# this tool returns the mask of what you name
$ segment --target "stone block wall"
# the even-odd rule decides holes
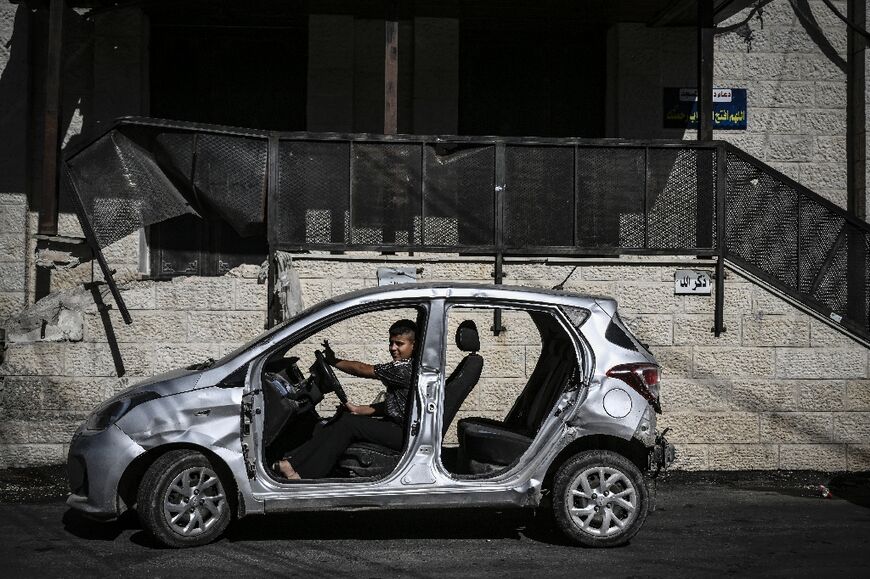
[[[27,218],[26,195],[13,193],[0,193],[0,321],[21,310],[26,302],[26,277]]]
[[[811,16],[817,23],[819,31],[804,25],[788,0],[775,0],[764,6],[760,16],[750,20],[746,29],[716,36],[714,85],[747,89],[749,106],[746,131],[715,131],[715,138],[729,141],[842,207],[846,205],[846,79],[844,64],[846,55],[847,27],[819,0],[810,0],[807,4]],[[724,26],[742,21],[749,12],[744,11],[724,22]],[[835,1],[835,5],[845,15],[847,7],[845,1]]]
[[[846,26],[819,0],[811,0],[807,3],[820,31],[803,26],[789,0],[774,0],[764,5],[760,14],[749,21],[746,28],[714,36],[714,87],[747,88],[748,114],[746,131],[722,130],[714,132],[714,138],[732,143],[842,207],[846,206],[846,75],[842,67],[846,53]],[[696,130],[663,129],[662,87],[694,87],[696,83],[695,29],[650,28],[640,24],[617,24],[609,32],[608,136],[627,138],[696,138]],[[749,13],[748,8],[719,25],[725,27],[743,21]],[[836,0],[835,5],[845,14],[846,2]]]
[[[719,339],[712,336],[713,297],[673,296],[674,265],[559,265],[507,263],[504,283],[549,288],[567,278],[566,290],[615,296],[626,324],[651,348],[663,367],[661,427],[673,427],[672,438],[680,450],[677,467],[685,469],[791,469],[856,470],[870,468],[870,362],[868,350],[732,272],[726,283],[725,321],[728,330]],[[0,466],[19,466],[62,461],[72,430],[100,401],[143,378],[176,367],[219,356],[262,331],[265,318],[266,285],[257,283],[257,267],[247,266],[221,278],[190,278],[171,281],[130,281],[122,289],[135,323],[126,327],[114,309],[109,312],[127,374],[119,379],[102,319],[95,306],[82,299],[81,336],[68,333],[66,341],[11,343],[0,371]],[[462,414],[502,417],[530,374],[538,353],[534,330],[520,319],[505,315],[506,331],[497,337],[488,331],[493,319],[488,312],[471,311],[451,316],[451,324],[471,316],[479,325],[486,371],[478,387],[462,408]],[[405,265],[423,268],[417,279],[491,282],[491,262],[380,262],[374,256],[371,261],[295,260],[305,306],[356,288],[375,286],[377,266]],[[382,335],[392,314],[366,325],[367,331],[337,333],[331,340],[337,352],[374,360],[386,357]],[[348,390],[357,401],[369,402],[380,389],[365,381],[347,379]],[[450,350],[448,368],[458,363],[461,353]]]

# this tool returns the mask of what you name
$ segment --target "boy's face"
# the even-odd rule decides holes
[[[402,360],[410,358],[412,356],[415,343],[415,335],[412,331],[407,333],[391,335],[389,341],[389,350],[393,360]]]

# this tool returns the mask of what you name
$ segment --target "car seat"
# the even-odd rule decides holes
[[[469,352],[457,366],[445,382],[444,410],[442,416],[442,435],[446,432],[462,404],[479,380],[483,365],[483,358],[477,353],[480,348],[479,334],[475,323],[470,320],[465,320],[458,327],[455,336],[457,346],[461,351]],[[348,447],[337,465],[337,469],[343,476],[358,477],[372,477],[383,476],[393,471],[402,452],[370,442],[355,442]]]
[[[462,472],[473,474],[489,474],[499,471],[513,463],[528,449],[542,423],[554,407],[557,399],[570,379],[576,366],[573,348],[570,344],[559,340],[546,340],[542,354],[527,386],[504,421],[480,417],[471,417],[460,420],[457,426],[459,443],[458,462]]]

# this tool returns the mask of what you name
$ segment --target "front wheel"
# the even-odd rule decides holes
[[[611,547],[625,544],[637,533],[645,521],[649,507],[648,492],[642,473],[631,461],[619,454],[609,451],[587,451],[575,455],[561,466],[554,480],[553,505],[556,521],[563,532],[572,540],[583,545],[597,547]]]
[[[167,546],[177,548],[204,545],[218,538],[227,527],[231,517],[231,509],[224,486],[211,461],[201,453],[189,450],[175,450],[167,453],[156,460],[146,472],[139,487],[137,499],[139,518],[145,528],[160,542]]]

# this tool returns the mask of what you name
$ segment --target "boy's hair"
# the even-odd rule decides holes
[[[416,338],[417,331],[417,327],[416,323],[408,319],[400,319],[391,325],[389,329],[389,335],[392,336],[411,334]]]

